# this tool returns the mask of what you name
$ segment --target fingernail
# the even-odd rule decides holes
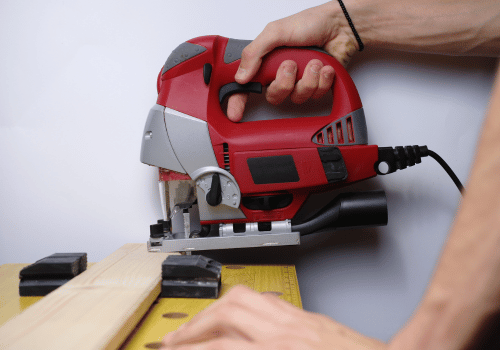
[[[293,66],[285,66],[284,69],[285,74],[288,76],[295,74],[296,68]]]
[[[328,79],[332,79],[331,78],[333,74],[331,72],[328,72],[324,73],[324,78]]]
[[[312,65],[311,67],[311,71],[316,74],[318,74],[321,68],[319,65]]]
[[[235,78],[239,79],[243,79],[246,75],[247,73],[246,69],[239,67],[241,68],[238,68]]]

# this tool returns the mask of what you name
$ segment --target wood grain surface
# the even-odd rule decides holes
[[[0,327],[0,349],[117,349],[160,293],[161,263],[169,255],[165,253],[148,253],[145,244],[126,244],[117,251],[42,299]]]

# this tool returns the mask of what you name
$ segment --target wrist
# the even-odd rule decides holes
[[[424,300],[412,318],[407,324],[389,343],[389,350],[395,350],[404,349],[408,350],[431,349],[450,350],[467,348],[487,340],[493,322],[498,322],[498,316],[499,310],[496,305],[485,302],[479,299],[469,300],[467,290],[464,291],[461,296],[451,295],[442,295]]]
[[[349,0],[343,1],[345,0],[334,0],[330,3],[336,3],[336,17],[340,19],[339,22],[339,26],[344,33],[348,35],[351,39],[351,41],[354,36],[354,45],[358,51],[363,51],[364,47],[364,43],[359,34],[354,23],[349,11],[348,10],[345,3]]]
[[[347,10],[362,41],[368,47],[378,47],[397,50],[460,55],[477,55],[498,56],[500,51],[500,41],[497,34],[500,27],[500,23],[491,19],[500,14],[500,3],[486,0],[464,1],[428,0],[420,0],[412,2],[410,7],[407,2],[395,0],[375,0],[371,1],[355,0],[343,0]],[[343,14],[337,0],[331,0],[332,4],[339,8],[338,13]],[[347,20],[340,22],[344,30],[349,29]]]
[[[364,21],[360,17],[361,9],[356,0],[332,0],[329,2],[330,8],[330,14],[334,21],[337,27],[339,32],[347,37],[353,47],[355,47],[356,51],[361,51],[364,47],[366,43],[364,38],[361,36],[360,29],[364,29],[364,25],[360,24]]]

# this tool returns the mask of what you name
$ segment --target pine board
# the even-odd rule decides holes
[[[148,253],[145,244],[126,244],[114,253],[31,306],[19,315],[6,322],[0,329],[0,349],[115,349],[119,347],[143,316],[160,293],[161,263],[170,254],[164,253]]]

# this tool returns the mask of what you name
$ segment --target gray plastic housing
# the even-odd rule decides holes
[[[184,42],[174,49],[167,59],[162,70],[162,74],[163,74],[173,67],[187,60],[200,54],[207,50],[202,46],[198,45],[187,42]]]
[[[212,145],[207,122],[177,111],[167,107],[164,110],[165,123],[167,130],[168,136],[173,149],[178,160],[189,176],[193,178],[193,173],[199,169],[208,166],[218,167],[217,160]],[[168,167],[167,169],[175,170]]]
[[[209,166],[218,167],[217,161],[213,148],[210,137],[207,123],[204,121],[166,107],[156,104],[150,111],[148,116],[143,134],[141,152],[141,162],[150,165],[155,166],[185,174],[186,173],[193,178],[193,173],[197,170]]]
[[[187,173],[184,169],[177,158],[170,142],[165,124],[164,115],[165,107],[157,104],[151,108],[148,116],[142,137],[141,154],[140,159],[142,163],[175,171],[181,173]]]
[[[241,56],[243,49],[252,41],[250,40],[229,39],[225,50],[224,57],[224,63],[228,64],[233,62],[241,58]]]

